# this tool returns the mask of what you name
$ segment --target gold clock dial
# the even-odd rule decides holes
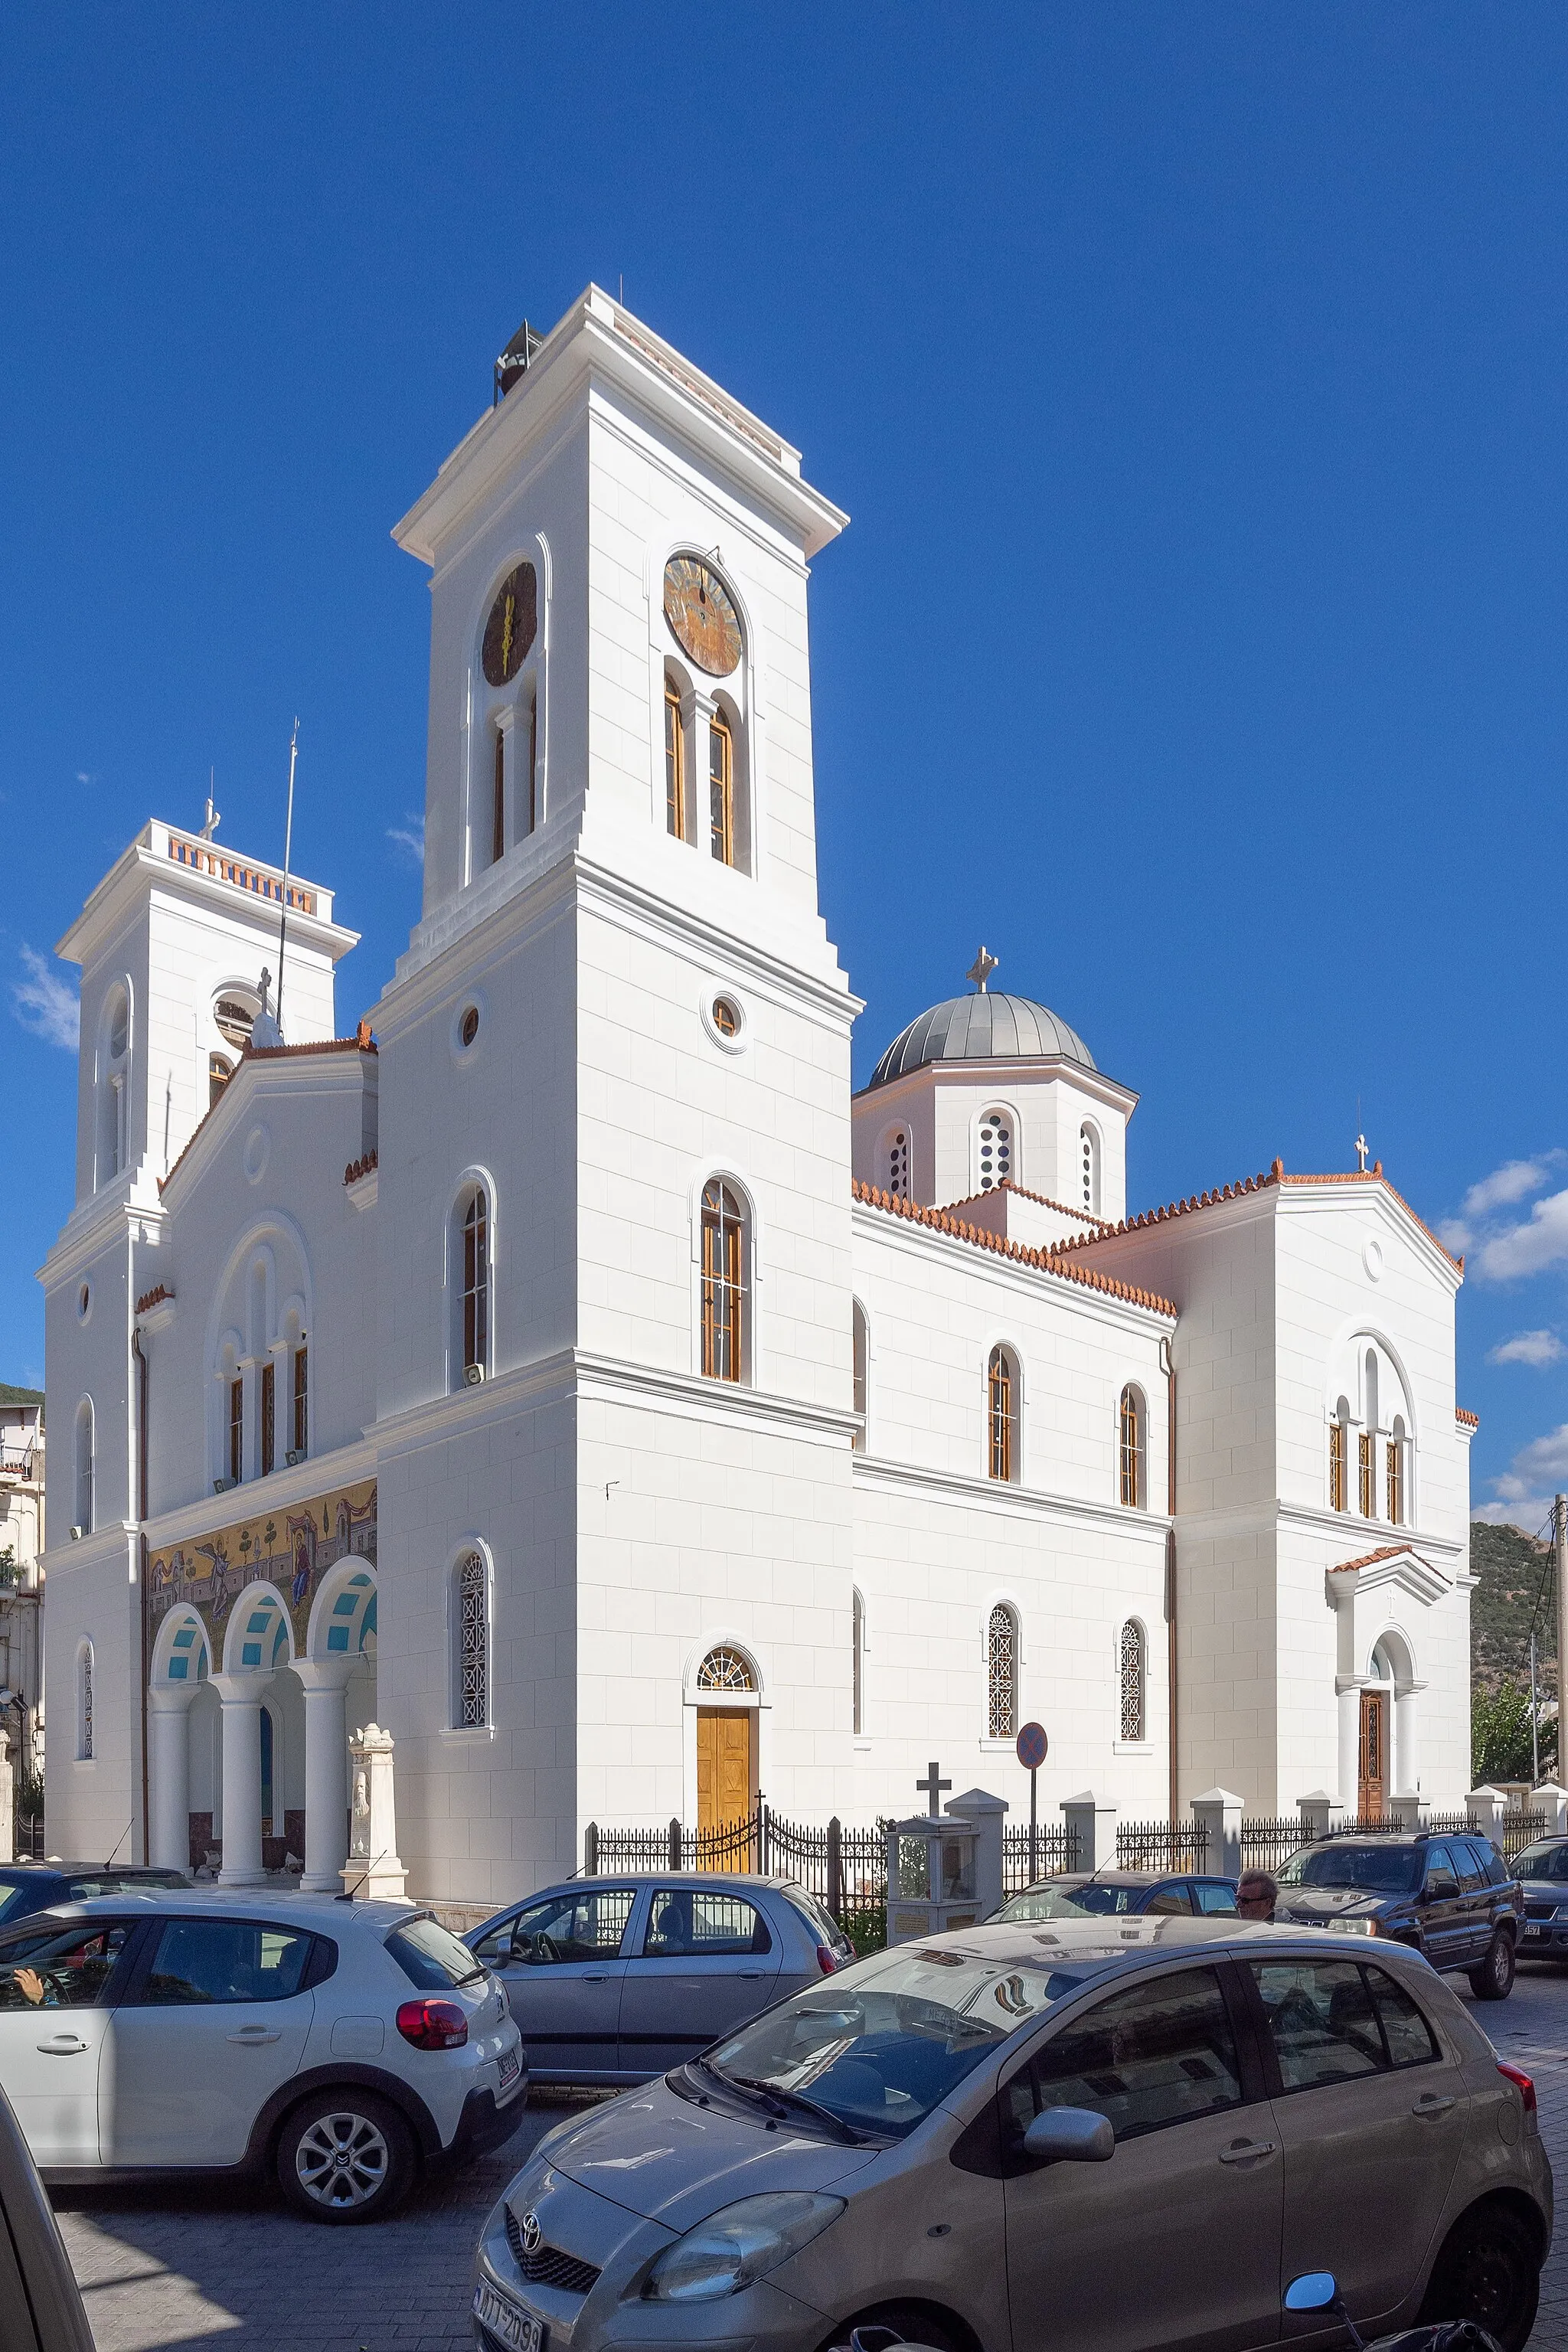
[[[485,678],[494,688],[511,683],[535,639],[537,628],[536,576],[531,563],[525,562],[519,563],[500,586],[489,616],[482,643],[482,663]]]
[[[664,614],[672,633],[694,663],[706,673],[720,677],[734,671],[741,658],[742,636],[738,617],[723,583],[706,564],[692,557],[675,557],[667,563],[664,583]]]

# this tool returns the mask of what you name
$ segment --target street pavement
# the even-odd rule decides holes
[[[467,2316],[469,2267],[479,2228],[495,2198],[539,2137],[573,2107],[569,2095],[535,2094],[521,2129],[507,2147],[478,2164],[420,2189],[390,2223],[363,2230],[336,2231],[296,2219],[274,2194],[226,2188],[60,2191],[54,2200],[100,2352],[150,2352],[174,2346],[184,2352],[472,2352]],[[1523,1969],[1509,2003],[1476,2007],[1500,2055],[1528,2068],[1537,2084],[1543,2136],[1567,2197],[1568,2193],[1568,1972],[1533,1965]],[[1547,2269],[1532,2352],[1568,2346],[1568,2231],[1566,2225]],[[1468,2000],[1465,1980],[1450,1979]]]

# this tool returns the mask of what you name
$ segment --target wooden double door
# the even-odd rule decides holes
[[[757,1789],[756,1708],[700,1707],[697,1718],[697,1784],[699,1832],[712,1831],[747,1819],[754,1809]],[[745,1868],[745,1861],[736,1861],[725,1866]]]
[[[1384,1819],[1390,1790],[1390,1695],[1383,1689],[1363,1689],[1361,1694],[1359,1762],[1358,1816],[1365,1822]]]

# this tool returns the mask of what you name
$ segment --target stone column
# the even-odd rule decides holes
[[[1354,1818],[1360,1810],[1360,1728],[1361,1686],[1358,1682],[1338,1688],[1338,1776],[1340,1801],[1347,1817]]]
[[[1416,1798],[1419,1790],[1419,1697],[1426,1683],[1414,1683],[1403,1687],[1396,1686],[1394,1699],[1394,1759],[1395,1793],[1402,1797]]]
[[[1192,1810],[1195,1820],[1207,1832],[1204,1868],[1207,1873],[1237,1879],[1241,1872],[1241,1825],[1245,1802],[1239,1796],[1217,1787],[1192,1800]]]
[[[255,1885],[265,1882],[262,1851],[259,1709],[272,1675],[251,1673],[213,1675],[210,1682],[221,1703],[222,1767],[222,1862],[220,1884],[231,1886]]]
[[[349,1847],[345,1693],[355,1661],[346,1656],[296,1662],[294,1669],[304,1691],[305,1751],[305,1851],[301,1891],[341,1892]]]
[[[1097,1799],[1088,1790],[1061,1803],[1064,1824],[1069,1834],[1076,1831],[1078,1841],[1077,1859],[1069,1866],[1082,1873],[1115,1865],[1117,1855],[1117,1806],[1112,1802]]]
[[[155,1684],[149,1691],[150,1860],[156,1866],[188,1873],[191,1869],[189,1812],[188,1711],[200,1683]]]

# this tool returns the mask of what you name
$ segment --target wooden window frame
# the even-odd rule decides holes
[[[731,868],[735,865],[734,845],[733,736],[730,722],[721,710],[714,709],[709,719],[709,754],[710,845],[713,860]],[[720,754],[717,769],[713,761],[716,747]]]
[[[462,1370],[465,1375],[473,1367],[488,1370],[490,1280],[489,1202],[483,1186],[473,1187],[459,1220],[462,1249]]]
[[[292,1418],[293,1451],[300,1457],[307,1456],[309,1450],[309,1349],[302,1343],[293,1349],[292,1372]]]
[[[713,1178],[704,1186],[701,1214],[701,1369],[704,1377],[738,1383],[745,1381],[747,1220],[734,1193],[722,1179]]]
[[[1330,1423],[1329,1463],[1330,1508],[1337,1512],[1345,1513],[1348,1504],[1346,1446],[1346,1423],[1336,1414]]]
[[[276,1385],[274,1362],[269,1359],[260,1369],[258,1386],[258,1446],[260,1475],[265,1477],[273,1470],[275,1458],[276,1418]]]
[[[1375,1517],[1375,1476],[1373,1432],[1363,1431],[1358,1435],[1358,1497],[1361,1517],[1369,1521]]]
[[[244,1386],[243,1374],[232,1378],[228,1384],[227,1474],[231,1484],[237,1486],[243,1479]]]
[[[1404,1441],[1392,1436],[1386,1443],[1385,1463],[1387,1518],[1390,1524],[1398,1527],[1405,1524]]]
[[[1135,1389],[1130,1383],[1122,1389],[1119,1411],[1119,1456],[1121,1501],[1125,1507],[1144,1508],[1146,1445],[1143,1405]]]
[[[991,1350],[987,1364],[987,1475],[999,1483],[1016,1483],[1017,1465],[1017,1370],[1007,1349],[999,1343]]]
[[[674,838],[686,839],[686,756],[681,697],[678,685],[667,672],[664,696],[665,732],[666,809],[668,833]]]

